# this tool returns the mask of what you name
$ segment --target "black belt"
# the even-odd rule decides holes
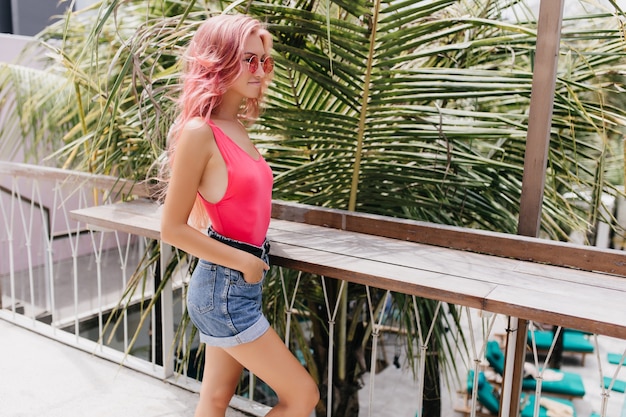
[[[209,227],[208,232],[209,237],[219,241],[227,245],[244,251],[254,255],[262,259],[265,255],[269,254],[270,244],[268,240],[266,239],[261,247],[259,247],[243,242],[232,239],[225,237],[218,233],[213,229]]]

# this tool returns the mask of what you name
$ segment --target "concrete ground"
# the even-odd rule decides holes
[[[90,354],[4,321],[0,319],[0,417],[127,417],[131,416],[148,417],[192,417],[198,398],[197,394]],[[226,417],[242,417],[248,415],[230,409]]]

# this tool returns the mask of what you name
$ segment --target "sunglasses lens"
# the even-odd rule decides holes
[[[254,74],[257,70],[259,65],[259,59],[256,55],[252,55],[248,61],[248,68],[250,72],[250,73]]]
[[[263,69],[264,73],[268,74],[269,73],[273,70],[274,66],[274,59],[270,57],[266,57],[263,62]]]

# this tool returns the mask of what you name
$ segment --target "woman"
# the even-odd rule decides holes
[[[171,133],[170,155],[171,171],[162,214],[161,235],[164,241],[200,259],[191,279],[187,299],[189,315],[201,334],[201,342],[206,343],[204,375],[195,417],[224,417],[244,366],[265,382],[277,393],[278,403],[266,416],[309,417],[320,397],[315,382],[270,326],[261,311],[261,286],[267,270],[269,245],[265,237],[269,225],[271,210],[272,172],[249,138],[246,129],[258,116],[260,103],[273,72],[273,60],[270,56],[272,44],[271,35],[257,20],[241,15],[220,15],[209,19],[202,24],[191,41],[184,56],[183,85],[180,101],[180,114]],[[211,225],[207,234],[198,228],[206,226],[207,217]]]

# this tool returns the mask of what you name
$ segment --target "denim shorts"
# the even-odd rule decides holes
[[[269,328],[269,323],[262,313],[262,287],[266,272],[260,282],[252,284],[245,281],[241,272],[200,259],[192,274],[187,293],[187,307],[190,318],[200,333],[200,341],[210,346],[225,347],[232,347],[237,345],[254,341],[265,333]],[[259,247],[224,237],[209,228],[209,236],[224,243],[253,254],[269,264],[269,244],[266,240],[263,246]]]

